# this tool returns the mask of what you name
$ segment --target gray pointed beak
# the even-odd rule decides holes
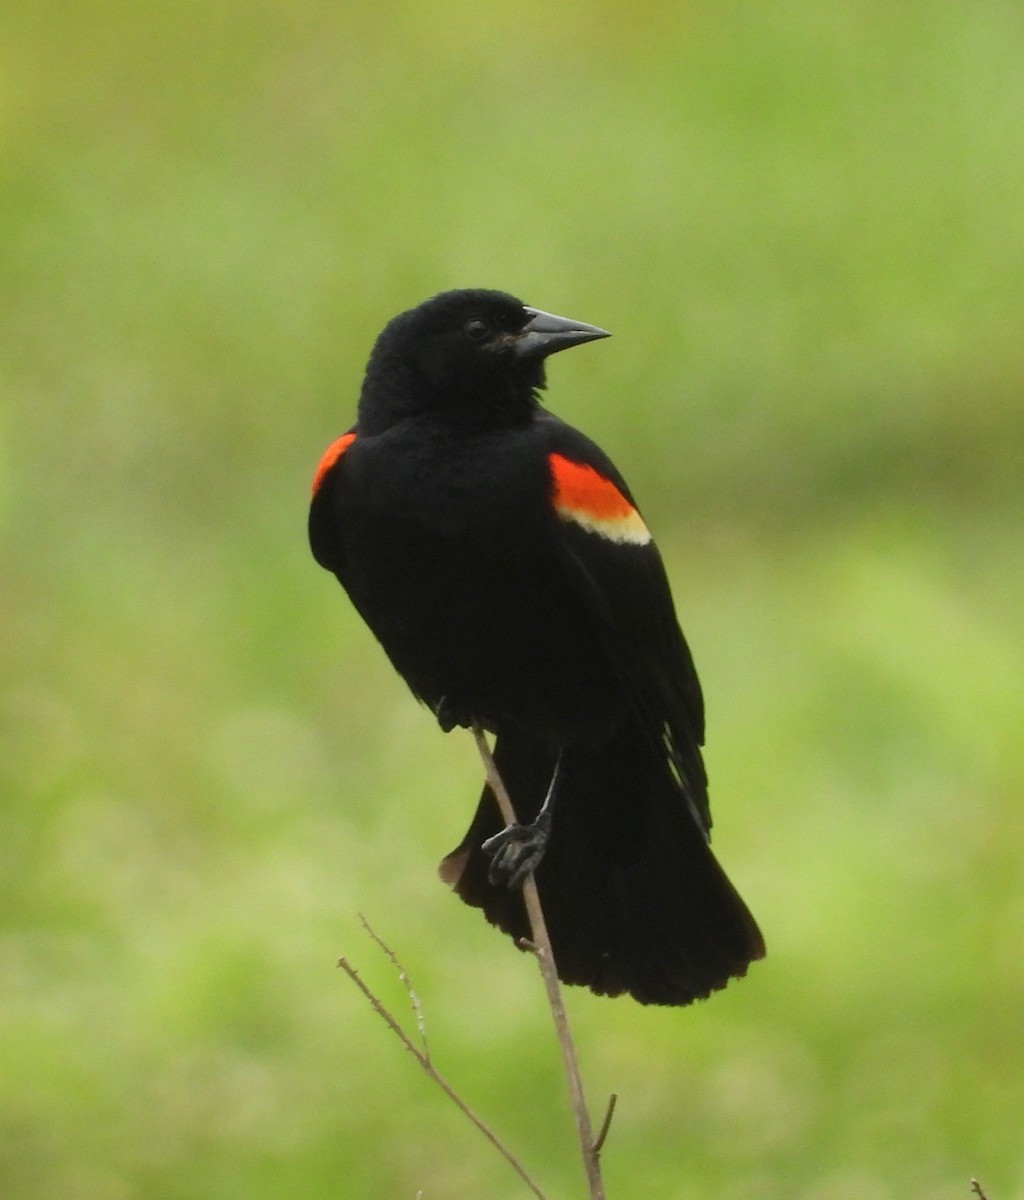
[[[590,341],[611,336],[609,332],[596,326],[559,316],[529,307],[525,307],[530,319],[521,332],[512,341],[514,351],[518,357],[525,358],[545,357],[558,351]]]

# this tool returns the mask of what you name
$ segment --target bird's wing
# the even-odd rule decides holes
[[[623,477],[600,448],[578,431],[546,412],[538,423],[547,449],[555,532],[567,570],[596,620],[604,647],[644,725],[671,762],[692,813],[706,835],[711,827],[706,775],[700,751],[705,731],[702,693],[693,660],[676,619],[670,589],[661,557]]]
[[[335,573],[340,580],[343,576],[345,563],[344,549],[340,533],[336,509],[332,502],[336,482],[341,469],[343,456],[355,440],[356,432],[353,427],[331,443],[322,456],[314,474],[308,524],[309,541],[314,558],[322,567]]]

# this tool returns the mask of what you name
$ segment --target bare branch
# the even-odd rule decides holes
[[[422,1058],[429,1064],[431,1060],[424,1019],[419,998],[413,987],[407,972],[393,951],[379,936],[362,913],[358,913],[359,919],[366,932],[388,958],[396,969],[400,980],[406,989],[418,1031],[423,1052]]]
[[[560,1047],[577,1133],[591,1200],[606,1200],[598,1154],[599,1144],[594,1140],[575,1048],[565,1008],[551,944],[535,880],[531,872],[523,883],[522,890],[531,929],[531,946],[540,967]],[[472,726],[477,748],[485,767],[487,781],[494,795],[506,825],[518,824],[513,805],[495,764],[482,727],[476,720]]]
[[[345,957],[339,958],[338,965],[363,994],[373,1008],[428,1075],[444,1093],[501,1154],[538,1200],[548,1199],[520,1162],[491,1129],[469,1106],[432,1064],[427,1049],[425,1026],[419,1001],[412,989],[407,974],[394,953],[376,933],[365,919],[359,916],[368,933],[398,970],[400,977],[408,992],[424,1050],[420,1050],[380,999],[365,983],[356,970]]]
[[[971,1186],[971,1190],[978,1198],[978,1200],[988,1200],[988,1198],[980,1183],[977,1178],[972,1178],[970,1182]]]

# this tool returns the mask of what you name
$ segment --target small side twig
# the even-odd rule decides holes
[[[358,913],[359,920],[368,935],[386,956],[395,968],[400,981],[405,987],[416,1024],[423,1052],[422,1056],[428,1064],[431,1061],[425,1023],[419,998],[413,987],[407,972],[392,949],[379,936],[362,913]]]
[[[551,944],[535,880],[530,873],[523,884],[522,890],[531,930],[531,948],[539,964],[561,1052],[580,1149],[591,1200],[606,1200],[599,1159],[599,1142],[594,1139],[575,1048],[565,1008]],[[481,725],[474,720],[473,733],[489,784],[506,825],[515,825],[517,818],[510,797],[498,771]],[[605,1123],[610,1122],[610,1113]]]
[[[610,1094],[606,1112],[594,1144],[594,1152],[595,1156],[599,1156],[605,1144],[610,1129],[618,1098],[618,1094],[614,1092]]]
[[[392,950],[379,936],[361,914],[360,920],[369,935],[397,969],[408,994],[415,1017],[422,1050],[413,1040],[380,999],[363,980],[358,972],[344,956],[338,959],[338,965],[362,993],[375,1011],[419,1064],[423,1070],[505,1159],[538,1200],[548,1199],[514,1154],[500,1139],[481,1117],[476,1114],[447,1080],[438,1072],[429,1055],[422,1011],[419,1000],[412,987],[407,973]]]
[[[979,1200],[989,1200],[979,1181],[977,1178],[972,1178],[970,1182],[971,1190],[978,1199]]]

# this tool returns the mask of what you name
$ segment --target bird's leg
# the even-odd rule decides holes
[[[482,843],[482,849],[492,860],[487,874],[491,884],[512,889],[519,887],[528,875],[536,869],[544,855],[551,830],[554,799],[563,756],[559,753],[547,792],[536,819],[530,824],[512,824]]]

